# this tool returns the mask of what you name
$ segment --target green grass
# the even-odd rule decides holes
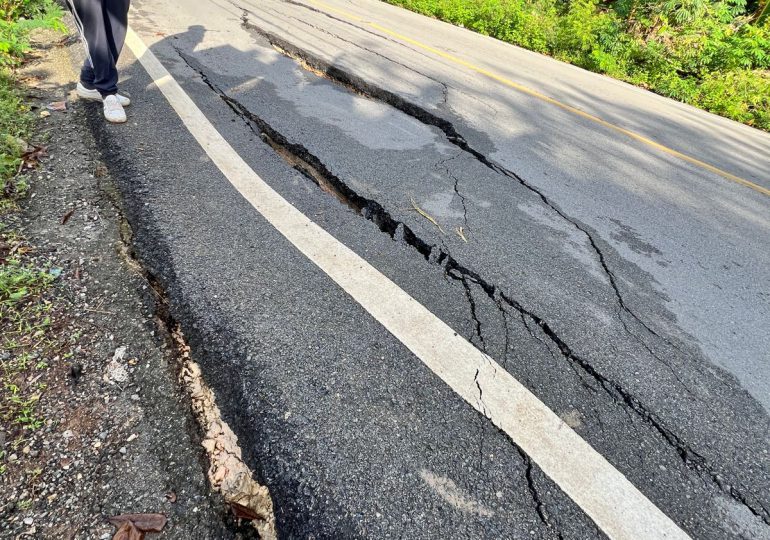
[[[0,304],[6,308],[12,308],[24,300],[37,295],[45,289],[53,280],[53,275],[49,272],[22,263],[15,258],[4,263],[0,270]]]
[[[32,124],[32,120],[27,107],[24,103],[15,85],[15,81],[6,73],[0,72],[0,202],[0,210],[19,196],[23,196],[26,185],[18,174],[21,163],[21,156]]]
[[[37,268],[30,262],[24,263],[19,259],[5,260],[0,269],[0,328],[2,335],[0,342],[0,351],[4,351],[6,358],[0,361],[0,422],[9,429],[16,439],[23,439],[25,432],[42,426],[43,421],[36,412],[38,402],[46,384],[36,380],[35,374],[45,372],[49,367],[47,362],[41,359],[39,351],[45,351],[49,345],[48,331],[51,327],[51,313],[53,305],[46,295],[56,275],[49,270]],[[8,244],[6,235],[0,235],[0,243]]]
[[[384,0],[390,3],[476,31],[639,86],[764,130],[770,130],[770,18],[765,7],[742,0],[556,0]]]
[[[64,28],[61,21],[62,9],[51,0],[0,0],[0,212],[4,211],[18,198],[25,194],[26,184],[18,175],[22,155],[32,124],[32,120],[29,111],[17,89],[13,69],[21,63],[24,55],[29,49],[28,33],[36,28]]]
[[[42,355],[54,346],[49,335],[53,306],[50,293],[51,285],[60,271],[34,259],[34,249],[11,227],[12,217],[17,211],[17,203],[26,193],[26,180],[21,171],[22,160],[33,125],[33,119],[15,81],[13,69],[21,63],[29,47],[28,34],[35,27],[61,28],[61,9],[49,0],[0,0],[0,352],[3,356],[0,360],[0,423],[11,436],[11,446],[15,449],[25,438],[27,433],[43,426],[43,420],[38,413],[38,404],[46,385],[38,376],[50,368]],[[6,451],[0,454],[0,475],[5,475],[8,470]]]
[[[7,68],[17,66],[29,48],[28,36],[30,31],[36,28],[52,28],[65,29],[61,20],[62,10],[53,0],[0,0],[0,66]]]

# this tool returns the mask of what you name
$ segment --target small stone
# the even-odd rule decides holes
[[[33,518],[29,517],[28,518],[24,518],[23,523],[28,526],[32,525],[34,521]]]
[[[126,383],[129,379],[129,374],[125,367],[117,361],[113,359],[107,365],[104,378],[106,382],[113,383]]]
[[[127,439],[127,442],[131,442],[137,438],[138,438],[138,435],[134,433],[135,434],[131,434]]]
[[[140,398],[138,394],[132,394],[130,397],[131,400],[135,401],[139,401]]]
[[[113,361],[120,362],[124,359],[127,351],[127,347],[126,346],[122,346],[115,349],[113,357]]]
[[[120,453],[124,455],[128,452],[127,451],[126,447],[121,447],[119,450]]]
[[[62,435],[65,439],[69,439],[73,437],[74,437],[74,432],[71,430],[65,430]]]

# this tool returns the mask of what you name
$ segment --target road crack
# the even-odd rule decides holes
[[[770,525],[770,514],[755,497],[749,497],[733,485],[726,482],[723,474],[675,433],[651,410],[620,384],[603,375],[584,357],[574,351],[543,318],[527,308],[497,285],[487,281],[475,271],[464,266],[452,256],[446,248],[431,243],[420,237],[405,223],[397,220],[378,202],[360,195],[329,170],[324,163],[301,144],[293,143],[236,99],[230,96],[210,79],[204,70],[183,52],[176,48],[181,59],[200,76],[201,80],[225,102],[228,106],[252,131],[273,148],[280,157],[324,191],[332,195],[356,213],[371,222],[395,241],[402,242],[416,250],[427,262],[443,268],[444,275],[461,282],[471,305],[471,313],[482,344],[481,325],[476,313],[476,302],[470,289],[475,285],[504,311],[512,310],[520,316],[531,335],[536,337],[529,324],[536,325],[565,361],[593,382],[624,410],[634,414],[659,435],[660,439],[672,448],[688,468],[703,478],[711,481],[714,486]],[[447,121],[435,117],[413,105],[405,106],[419,111],[443,126],[448,138],[470,153],[476,153]],[[487,416],[477,372],[475,381],[478,388],[480,405]],[[493,168],[500,167],[487,159],[488,167]],[[541,195],[543,202],[549,204],[545,196]],[[597,246],[601,261],[605,260]]]
[[[267,9],[280,17],[286,17],[342,42],[346,43],[401,67],[433,82],[441,87],[442,95],[442,100],[441,105],[446,105],[448,101],[449,84],[448,84],[388,56],[350,40],[345,38],[326,29],[313,24],[300,18],[278,12],[263,6],[263,9]],[[244,28],[251,30],[261,35],[270,41],[269,37],[265,33],[261,28],[251,22],[250,15],[258,15],[242,6],[238,6],[235,2],[231,2],[232,5],[241,9],[242,13],[241,21]],[[279,52],[285,56],[290,56],[287,51],[283,49],[270,42]],[[300,5],[302,4],[291,2],[286,2],[295,5]]]
[[[510,178],[537,196],[541,202],[584,236],[606,276],[620,310],[629,316],[648,333],[675,349],[681,350],[675,343],[655,330],[638,315],[627,303],[622,293],[616,276],[609,266],[604,253],[591,231],[575,219],[568,215],[539,189],[519,175],[472,147],[451,122],[420,106],[413,103],[394,93],[373,84],[293,45],[284,39],[249,22],[246,26],[262,36],[281,53],[310,68],[313,72],[347,88],[354,92],[385,103],[427,125],[435,127],[442,131],[449,142],[457,147],[497,174]],[[620,313],[618,317],[625,331],[647,349],[661,363],[665,365],[673,372],[673,367],[654,353],[638,335],[630,329]],[[328,16],[328,14],[314,8],[288,0],[283,0],[288,3],[312,10]],[[465,200],[459,192],[457,179],[449,173],[455,181],[455,191],[462,200],[465,208]],[[405,67],[441,84],[445,84],[412,68]],[[691,393],[690,389],[683,383],[675,372],[678,382]]]

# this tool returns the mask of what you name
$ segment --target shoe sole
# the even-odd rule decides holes
[[[81,93],[79,90],[75,92],[79,97],[86,100],[102,102],[103,100],[102,96],[100,95],[96,96],[94,95]],[[131,102],[130,99],[128,103],[123,105],[125,107],[131,106]]]
[[[102,99],[101,95],[97,96],[96,96],[89,94],[84,94],[79,91],[78,90],[77,95],[81,98],[86,100],[97,101],[102,101]]]
[[[122,124],[127,122],[127,118],[118,120],[115,120],[109,119],[105,117],[105,119],[108,123],[117,124]]]

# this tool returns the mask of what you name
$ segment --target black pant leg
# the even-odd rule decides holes
[[[116,64],[124,45],[128,24],[128,13],[130,5],[130,0],[106,0],[104,9],[105,23],[109,39],[109,43],[110,51]]]
[[[88,87],[97,89],[103,95],[113,94],[117,92],[118,74],[116,66],[117,57],[125,37],[127,24],[128,0],[67,0],[68,6],[72,12],[82,36],[86,47],[87,59],[81,71],[81,82]],[[111,12],[117,11],[113,4],[118,5],[118,10],[123,12],[122,17],[117,19],[114,25],[116,31],[113,32]],[[117,46],[116,36],[119,38],[120,47]]]

